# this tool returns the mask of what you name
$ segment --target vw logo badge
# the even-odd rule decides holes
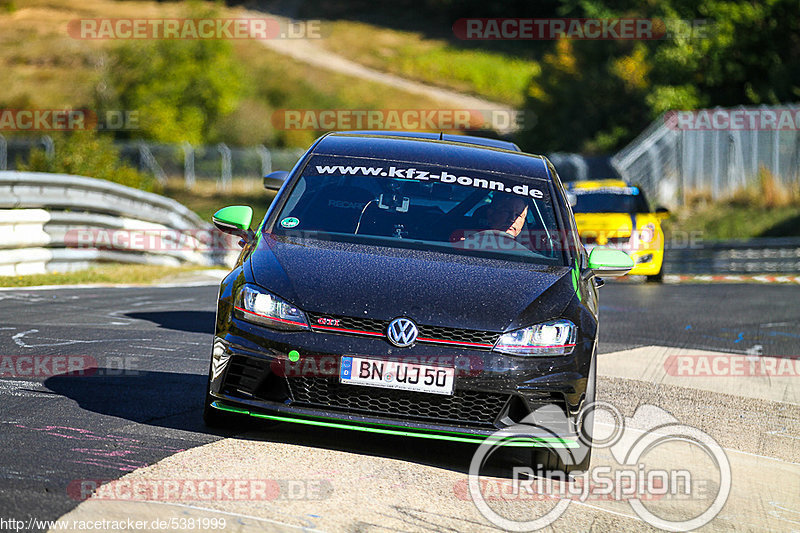
[[[417,326],[410,319],[404,318],[398,318],[391,321],[387,330],[387,338],[392,344],[398,347],[406,347],[410,346],[416,341],[418,334]]]

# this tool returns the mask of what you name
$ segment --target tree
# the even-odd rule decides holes
[[[110,56],[103,81],[97,97],[99,109],[114,109],[138,112],[140,129],[133,134],[155,141],[172,143],[186,141],[195,144],[203,143],[217,120],[236,109],[242,90],[241,69],[234,57],[231,45],[228,41],[199,39],[195,40],[164,40],[127,42],[115,48]]]
[[[620,3],[607,0],[584,0],[577,3],[562,1],[561,16],[580,18],[647,18],[664,21],[667,33],[663,39],[632,41],[559,40],[543,57],[541,71],[529,84],[525,108],[537,115],[536,128],[520,133],[519,142],[532,151],[557,151],[608,152],[619,149],[662,113],[674,109],[692,109],[709,106],[772,105],[797,101],[800,97],[800,12],[796,0],[769,0],[762,2],[739,0],[665,0],[657,2],[634,0]]]

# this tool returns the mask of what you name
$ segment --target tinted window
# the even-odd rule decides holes
[[[559,230],[554,213],[547,180],[497,174],[484,171],[436,167],[431,165],[379,160],[315,156],[308,163],[273,224],[273,233],[396,247],[408,247],[448,253],[470,254],[550,264],[564,264],[563,254],[558,243]]]
[[[603,190],[575,189],[571,191],[577,196],[577,204],[572,208],[574,213],[650,213],[649,207],[643,193],[636,187]]]

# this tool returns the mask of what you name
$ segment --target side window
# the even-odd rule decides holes
[[[587,262],[583,248],[581,244],[573,213],[568,201],[565,189],[553,165],[548,160],[548,167],[553,178],[553,182],[560,195],[563,200],[564,209],[562,210],[568,226],[569,235],[567,235],[566,244],[573,253],[574,257],[581,257],[581,268],[585,268]]]

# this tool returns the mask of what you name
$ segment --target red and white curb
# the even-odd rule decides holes
[[[800,276],[796,275],[664,275],[664,283],[707,282],[740,282],[763,283],[781,283],[800,284]]]

